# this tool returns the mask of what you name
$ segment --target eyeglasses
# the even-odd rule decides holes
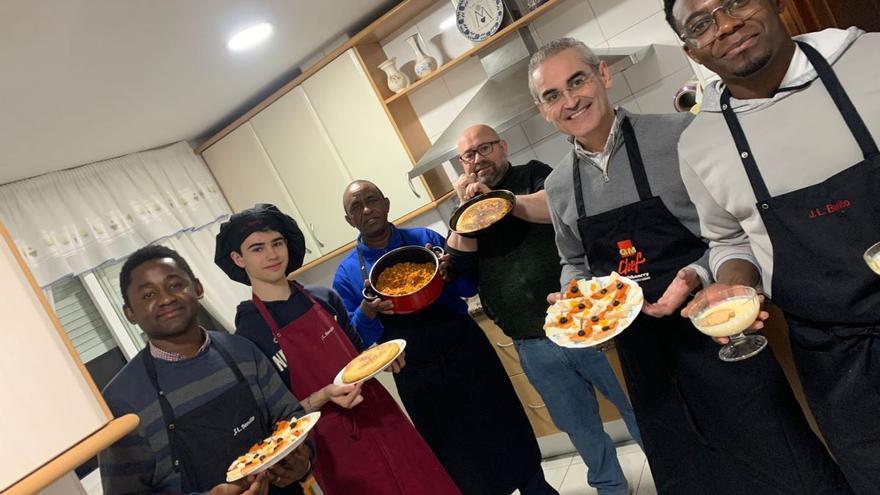
[[[701,49],[715,41],[718,31],[718,25],[716,19],[716,12],[723,11],[728,17],[739,20],[746,20],[755,15],[762,7],[761,0],[724,0],[719,6],[706,13],[694,16],[688,19],[683,30],[679,35],[682,40],[689,43],[697,49]]]
[[[588,73],[581,72],[570,78],[567,83],[567,87],[561,91],[555,90],[551,90],[541,95],[538,102],[546,108],[550,108],[555,106],[563,100],[562,96],[565,92],[570,96],[574,96],[578,94],[594,83],[596,79],[595,71],[598,70],[598,67],[592,67],[592,71]]]
[[[479,145],[475,148],[467,150],[457,157],[461,162],[472,163],[476,160],[477,155],[484,157],[491,153],[495,144],[499,143],[501,139],[497,140],[486,142]]]

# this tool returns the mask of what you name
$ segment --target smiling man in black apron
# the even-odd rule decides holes
[[[371,182],[359,180],[348,185],[343,195],[346,218],[360,232],[355,249],[343,259],[336,271],[333,286],[343,299],[353,324],[365,342],[370,344],[400,338],[407,340],[406,365],[394,378],[403,403],[412,421],[458,486],[464,495],[507,495],[518,489],[523,495],[556,493],[544,478],[538,444],[521,404],[494,350],[482,330],[468,314],[467,304],[462,298],[476,294],[476,282],[462,277],[445,285],[435,302],[421,311],[408,314],[395,314],[388,308],[364,299],[362,292],[370,269],[383,254],[402,246],[443,245],[444,237],[428,228],[397,228],[387,219],[391,201]]]
[[[451,232],[447,242],[451,268],[456,274],[477,278],[480,288],[479,295],[484,311],[511,340],[526,376],[541,396],[555,426],[567,434],[588,468],[586,481],[600,493],[624,493],[628,484],[618,459],[614,442],[604,429],[596,396],[597,389],[617,408],[633,439],[640,444],[641,440],[632,408],[605,354],[593,348],[570,349],[559,346],[546,337],[543,328],[547,306],[546,294],[558,288],[560,268],[543,182],[553,169],[547,165],[534,160],[524,165],[512,166],[507,157],[508,144],[491,127],[476,124],[465,131],[458,143],[459,159],[465,172],[455,183],[456,193],[462,202],[492,190],[509,190],[516,195],[514,210],[506,217],[473,239]]]
[[[125,303],[124,312],[129,321],[140,326],[150,340],[147,346],[124,367],[102,392],[114,416],[135,412],[141,418],[138,428],[101,453],[99,459],[104,492],[108,494],[209,492],[213,495],[264,494],[271,488],[273,494],[303,493],[295,482],[309,474],[311,444],[303,444],[267,472],[234,484],[225,484],[226,470],[233,460],[270,434],[276,421],[302,415],[302,408],[284,387],[268,360],[258,348],[248,340],[220,332],[207,331],[197,325],[197,316],[203,289],[185,260],[176,252],[162,246],[148,246],[133,253],[126,261],[120,273],[120,285]]]
[[[636,115],[610,106],[607,93],[613,82],[608,68],[582,43],[569,38],[553,41],[532,55],[529,84],[543,117],[573,139],[572,151],[544,182],[563,266],[561,284],[572,278],[608,275],[612,270],[639,282],[644,291],[646,303],[643,313],[615,340],[656,487],[661,494],[826,494],[850,492],[830,457],[810,429],[773,354],[766,352],[744,363],[724,363],[717,358],[717,346],[677,313],[692,290],[707,282],[707,246],[700,238],[698,217],[681,181],[675,147],[679,136],[691,119],[685,115]]]
[[[859,494],[880,493],[880,280],[861,258],[866,248],[880,240],[880,155],[877,144],[880,128],[880,35],[855,29],[831,29],[790,39],[779,16],[783,7],[778,0],[740,0],[720,4],[715,0],[666,0],[667,19],[683,40],[686,53],[722,77],[706,88],[700,116],[682,136],[679,146],[682,178],[699,212],[703,235],[710,240],[712,267],[720,284],[762,284],[765,291],[786,314],[795,362],[809,403],[829,447],[854,490]],[[755,253],[752,264],[734,259],[747,252]]]

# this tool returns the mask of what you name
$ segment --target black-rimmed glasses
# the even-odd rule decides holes
[[[729,17],[740,20],[745,20],[756,14],[762,7],[761,0],[725,0],[717,7],[706,13],[695,15],[687,19],[682,30],[679,35],[682,40],[689,43],[697,49],[701,49],[715,41],[718,31],[718,26],[716,18],[716,12],[721,11]]]
[[[458,156],[458,159],[463,162],[472,163],[476,160],[477,155],[484,157],[491,153],[495,145],[499,143],[501,139],[497,140],[486,142],[479,145],[475,148],[467,150]]]

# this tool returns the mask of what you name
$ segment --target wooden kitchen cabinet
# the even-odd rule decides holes
[[[321,255],[316,244],[309,234],[304,221],[292,199],[250,123],[245,123],[205,150],[202,155],[231,208],[236,212],[252,207],[257,203],[270,203],[275,205],[282,211],[293,217],[304,231],[307,249],[304,264]]]
[[[366,179],[375,182],[391,200],[390,220],[401,224],[439,205],[451,195],[452,185],[445,171],[438,169],[424,174],[417,180],[409,181],[406,175],[432,145],[408,97],[410,92],[433,81],[469,58],[487,53],[502,41],[566,0],[547,0],[534,10],[505,26],[491,37],[456,57],[395,96],[388,90],[384,74],[377,67],[386,57],[380,42],[400,30],[413,26],[420,14],[440,0],[402,0],[387,12],[249,110],[196,148],[196,153],[203,156],[212,170],[215,162],[234,160],[221,158],[218,144],[241,127],[252,124],[270,155],[285,155],[288,151],[278,151],[290,146],[275,146],[289,134],[289,129],[267,129],[268,116],[261,126],[259,116],[297,88],[301,89],[319,123],[317,133],[325,137],[333,149],[327,157],[334,157],[347,179]],[[302,175],[301,169],[288,168],[292,160],[279,158],[273,184],[266,184],[267,191],[261,197],[278,196],[278,183],[282,183],[288,196],[288,201],[275,200],[280,204],[295,204],[305,220],[304,227],[307,232],[309,222],[315,226],[314,238],[322,244],[310,243],[311,252],[303,271],[331,259],[354,246],[355,231],[340,228],[339,220],[326,219],[338,212],[341,217],[341,194],[321,194],[321,202],[311,199],[324,185],[304,193],[296,191],[304,186],[295,179]],[[242,209],[241,200],[252,196],[226,189],[239,187],[232,180],[227,187],[217,179],[234,209]],[[328,165],[335,160],[328,159],[320,169],[334,176],[336,170]],[[343,231],[350,235],[349,242],[339,245]],[[246,192],[260,192],[250,180]],[[331,183],[339,178],[321,177]]]
[[[201,152],[231,206],[236,211],[253,206],[257,202],[271,202],[295,218],[307,236],[307,262],[324,255],[330,256],[356,238],[358,232],[346,223],[341,202],[344,189],[354,179],[365,179],[374,182],[392,202],[388,218],[398,219],[432,201],[422,182],[408,180],[405,173],[413,166],[405,149],[384,111],[358,58],[351,49],[254,115],[250,119]]]
[[[354,179],[365,179],[376,183],[391,201],[390,219],[397,218],[426,204],[431,200],[421,181],[409,181],[405,174],[412,168],[412,164],[403,145],[375,93],[368,76],[353,49],[349,49],[305,81],[302,86],[317,115],[345,168]],[[341,193],[334,200],[341,201]]]
[[[476,316],[475,320],[483,330],[496,352],[511,381],[537,437],[559,433],[558,429],[553,423],[545,404],[538,393],[529,382],[521,367],[519,359],[511,339],[505,335],[495,323],[483,314]],[[596,394],[599,405],[600,416],[603,422],[607,422],[620,419],[620,415],[615,406],[608,401],[604,396],[597,392]],[[618,379],[625,392],[626,388],[616,349],[612,349],[605,353]]]
[[[515,392],[523,405],[527,417],[536,437],[538,438],[559,433],[559,430],[553,422],[546,407],[541,397],[528,380],[527,376],[522,372],[518,374],[510,376]]]
[[[322,255],[351,241],[356,235],[356,231],[345,221],[341,200],[344,189],[352,178],[345,169],[329,137],[323,128],[302,86],[294,89],[255,116],[250,122],[288,192],[294,199],[299,211],[307,223],[302,226],[303,230],[309,229]]]
[[[789,0],[785,3],[782,18],[790,34],[794,35],[821,30],[832,27],[844,29],[854,25],[870,32],[880,31],[880,0]]]

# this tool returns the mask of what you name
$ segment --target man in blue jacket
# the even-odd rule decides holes
[[[394,314],[389,302],[364,300],[362,293],[369,270],[382,255],[401,246],[444,245],[444,238],[438,233],[426,228],[397,228],[387,220],[391,201],[371,182],[359,180],[350,184],[343,194],[346,220],[360,232],[355,249],[342,261],[335,275],[334,288],[342,297],[354,325],[367,344],[401,338],[407,341],[407,366],[394,377],[402,400],[413,422],[464,494],[508,494],[517,489],[524,494],[557,493],[545,481],[540,464],[541,457],[537,442],[512,386],[491,345],[479,327],[468,314],[464,298],[476,294],[476,281],[463,278],[447,283],[438,299],[426,309],[413,314]]]

